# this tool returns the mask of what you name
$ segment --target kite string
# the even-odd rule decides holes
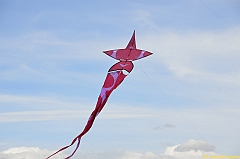
[[[154,85],[156,89],[158,89],[168,101],[175,109],[184,119],[195,131],[203,140],[205,140],[204,138],[198,131],[188,120],[180,111],[171,101],[161,90],[158,86],[144,70],[142,66],[140,60],[139,63],[141,70],[149,79]],[[238,32],[239,30],[231,24],[225,19],[212,9],[206,4],[201,0],[199,0],[199,2],[213,13],[220,19],[226,23],[226,24],[234,29]],[[159,29],[158,25],[155,22],[148,11],[147,10],[143,2],[141,1],[143,0],[139,0],[143,8],[148,14],[149,19],[151,20],[155,27],[155,28]],[[194,90],[197,90],[198,94],[200,94],[197,89]],[[212,114],[214,114],[213,112]]]
[[[199,0],[199,2],[213,13],[219,18],[223,21],[228,25],[234,29],[235,31],[239,32],[239,30],[231,24],[224,18],[221,16],[216,12],[208,6],[207,7],[207,3],[206,5],[203,1]]]
[[[203,140],[205,140],[204,138],[197,130],[187,119],[180,111],[170,100],[161,90],[157,85],[144,70],[142,66],[140,61],[138,61],[139,64],[142,72],[148,77],[150,81],[154,84],[155,88],[157,88],[157,90],[161,92],[163,95],[168,101],[175,109],[184,119],[194,130]],[[151,17],[149,13],[149,17],[155,26],[157,29],[158,27],[154,21]],[[148,12],[145,7],[143,3],[142,4],[142,0],[140,0],[141,3],[145,11]]]
[[[143,0],[140,0],[141,4],[143,8],[148,14],[148,16],[156,28],[159,29],[158,25],[157,25],[150,15],[150,14],[147,10],[145,6],[142,1]]]
[[[156,89],[157,87],[157,90],[161,92],[163,95],[168,101],[175,109],[184,119],[195,131],[203,140],[205,140],[204,138],[197,130],[187,119],[180,111],[171,101],[161,90],[158,86],[150,77],[144,70],[142,66],[140,60],[138,64],[140,65],[140,67],[142,72],[148,77],[152,84],[153,83],[155,87]],[[135,55],[136,57],[136,54],[137,53],[133,52]],[[130,56],[131,48],[130,50],[129,54]]]
[[[174,108],[183,118],[192,128],[202,139],[206,141],[204,138],[199,132],[191,123],[181,112],[171,101],[166,95],[158,86],[152,79],[144,70],[142,66],[140,61],[138,61],[138,63],[140,66],[141,71],[146,75],[157,90],[161,92],[161,93]]]
[[[160,91],[163,95],[174,108],[183,118],[192,128],[202,139],[206,141],[204,138],[199,132],[191,123],[181,112],[171,101],[158,86],[152,79],[144,70],[142,66],[140,61],[138,61],[142,72],[146,75],[158,91]],[[143,8],[148,14],[148,16],[156,28],[159,29],[158,25],[155,22],[152,18],[150,14],[147,10],[145,6],[142,1],[143,0],[140,0],[140,2]],[[224,20],[227,23],[223,18],[220,19]]]

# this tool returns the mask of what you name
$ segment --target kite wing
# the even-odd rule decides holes
[[[135,34],[135,30],[126,48],[124,49],[119,49],[104,51],[104,53],[113,58],[121,61],[132,61],[140,59],[148,56],[152,54],[153,53],[144,50],[140,50],[136,48]]]
[[[77,141],[77,144],[75,149],[70,156],[69,156],[64,159],[68,159],[72,157],[75,153],[80,145],[80,141],[82,136],[86,134],[90,129],[92,126],[94,121],[97,116],[101,111],[106,103],[109,97],[113,90],[117,88],[123,81],[127,75],[131,72],[134,66],[132,62],[134,60],[135,60],[151,55],[152,53],[145,51],[136,49],[135,34],[135,30],[133,34],[133,35],[126,48],[127,49],[120,49],[120,52],[116,51],[116,56],[111,54],[108,54],[110,52],[114,52],[113,50],[105,52],[106,54],[120,61],[112,66],[109,70],[103,85],[95,108],[92,112],[89,118],[85,127],[81,133],[72,140],[71,144],[60,149],[56,152],[45,159],[48,159],[54,155],[66,149],[71,146]]]

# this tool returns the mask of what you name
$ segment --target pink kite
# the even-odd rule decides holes
[[[70,158],[74,155],[78,148],[80,144],[81,137],[87,133],[90,129],[92,126],[94,121],[97,116],[101,111],[106,103],[109,97],[113,90],[117,88],[122,82],[127,75],[131,72],[133,68],[133,64],[132,61],[137,60],[143,58],[152,54],[153,53],[144,50],[140,50],[136,48],[135,34],[135,30],[126,48],[124,49],[118,49],[114,50],[104,51],[104,53],[115,59],[119,60],[119,62],[113,65],[109,70],[106,78],[102,88],[95,108],[91,114],[86,125],[84,129],[79,135],[74,138],[70,145],[64,147],[60,149],[56,152],[45,159],[48,159],[54,155],[66,149],[71,146],[77,141],[77,144],[75,149],[70,156],[69,156],[64,159],[68,159]]]

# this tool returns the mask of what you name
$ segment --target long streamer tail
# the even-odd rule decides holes
[[[78,148],[79,148],[80,144],[81,137],[78,137],[78,141],[77,145],[75,149],[71,155],[65,158],[65,159],[69,159],[70,158],[74,155]]]
[[[45,159],[48,159],[58,153],[70,147],[71,146],[78,140],[78,142],[75,149],[71,155],[64,159],[68,159],[72,157],[80,146],[80,141],[82,136],[84,135],[89,131],[93,124],[95,119],[101,111],[106,103],[112,91],[118,87],[127,75],[124,75],[122,71],[121,70],[117,70],[114,72],[109,72],[107,76],[103,86],[100,94],[95,108],[91,114],[86,125],[85,126],[84,130],[76,137],[73,140],[71,144],[60,149]],[[128,68],[127,71],[131,71],[133,66],[134,65],[131,65],[132,67]],[[114,67],[110,69],[117,69]]]
[[[78,136],[75,138],[74,139],[71,144],[60,149],[51,155],[46,158],[47,159],[48,159],[53,156],[62,151],[70,147],[78,140],[78,141],[77,145],[75,149],[71,155],[65,158],[66,159],[68,159],[74,155],[78,148],[79,148],[80,144],[81,137],[79,136]]]

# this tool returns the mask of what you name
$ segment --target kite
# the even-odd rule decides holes
[[[71,144],[60,149],[59,150],[48,157],[45,159],[48,159],[54,155],[66,149],[71,146],[77,141],[77,144],[75,149],[70,156],[69,156],[64,159],[68,159],[70,158],[74,155],[78,148],[80,144],[81,137],[87,133],[90,129],[92,126],[95,119],[101,111],[106,103],[109,97],[113,90],[117,88],[123,81],[127,75],[131,72],[134,66],[132,62],[132,61],[140,59],[148,56],[152,54],[153,53],[144,50],[140,50],[136,48],[135,34],[135,30],[126,48],[124,49],[116,49],[114,50],[104,51],[104,53],[113,58],[120,61],[115,64],[109,69],[98,99],[95,109],[94,109],[89,118],[85,127],[81,133],[72,140]]]

